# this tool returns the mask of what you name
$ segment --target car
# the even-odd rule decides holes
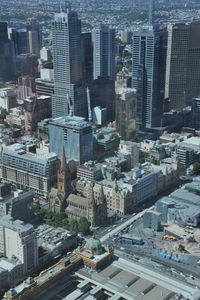
[[[125,248],[124,247],[120,247],[120,250],[125,250]]]

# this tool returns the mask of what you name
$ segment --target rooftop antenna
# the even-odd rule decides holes
[[[71,3],[70,2],[65,0],[65,8],[64,6],[65,12],[69,13],[71,10]]]
[[[87,98],[88,112],[88,121],[91,122],[92,120],[91,104],[90,93],[89,86],[88,88],[87,86]]]
[[[149,19],[148,17],[149,21],[148,19],[149,27],[152,27],[154,23],[154,12],[155,4],[155,0],[148,0],[149,2]]]
[[[64,12],[67,13],[71,11],[71,3],[69,1],[63,0],[60,2],[60,12]]]

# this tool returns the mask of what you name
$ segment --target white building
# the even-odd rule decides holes
[[[17,106],[17,96],[14,90],[10,88],[4,88],[0,89],[0,107],[8,111],[11,108],[13,108]]]
[[[51,57],[51,53],[50,49],[46,48],[47,47],[42,47],[42,49],[40,51],[40,59],[44,61],[50,61]]]
[[[38,264],[38,249],[36,236],[33,225],[28,224],[24,225],[23,221],[18,220],[14,221],[12,217],[6,216],[0,217],[0,252],[5,257],[11,260],[15,257],[23,266],[23,270],[25,275],[35,270]]]
[[[92,111],[92,119],[93,123],[97,124],[98,125],[104,125],[106,123],[107,119],[107,110],[106,108],[102,108],[99,106],[95,107],[94,107]]]
[[[98,79],[98,77],[108,77],[111,79],[115,79],[115,30],[103,25],[101,25],[97,28],[96,28],[92,31],[93,51],[93,79]]]

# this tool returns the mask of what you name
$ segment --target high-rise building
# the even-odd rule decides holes
[[[24,75],[28,75],[33,77],[37,77],[36,76],[38,72],[38,59],[36,55],[32,54],[21,54],[16,56],[16,72],[19,74]]]
[[[186,105],[191,105],[192,103],[192,99],[200,95],[200,21],[197,22],[194,22],[190,23],[189,46],[188,49],[187,73],[186,90]]]
[[[18,79],[17,84],[18,88],[17,89],[17,93],[18,99],[22,99],[22,100],[28,97],[32,97],[35,96],[36,90],[35,78],[34,77],[26,76],[20,76]]]
[[[116,96],[115,91],[115,81],[108,78],[99,77],[98,79],[91,81],[93,82],[89,85],[89,89],[91,101],[91,106],[92,110],[95,107],[99,106],[102,108],[106,108],[107,112],[107,121],[114,121],[115,119],[115,100]]]
[[[54,66],[54,76],[55,90],[52,101],[52,114],[54,118],[67,116],[72,109],[73,114],[80,116],[86,116],[87,112],[86,101],[87,101],[86,94],[86,88],[81,84],[82,80],[81,33],[81,22],[78,18],[78,14],[71,10],[71,6],[68,2],[60,13],[56,13],[53,20],[52,25],[53,58]]]
[[[42,42],[41,35],[40,26],[36,19],[32,18],[30,20],[29,18],[29,23],[27,25],[28,44],[28,49],[29,53],[34,54],[38,57],[40,56],[40,51]]]
[[[189,24],[185,23],[178,23],[174,24],[169,24],[167,28],[168,32],[167,60],[166,67],[166,73],[165,94],[165,98],[169,99],[169,108],[171,109],[182,110],[186,105],[186,90],[187,70],[187,66],[189,43]]]
[[[134,138],[136,133],[136,126],[135,122],[136,120],[136,90],[134,89],[126,88],[122,88],[117,92],[116,103],[116,127],[117,131],[122,139],[123,140],[130,140]]]
[[[46,80],[38,78],[35,81],[36,87],[36,91],[37,95],[42,95],[51,96],[51,98],[54,92],[54,82],[49,80]]]
[[[90,32],[85,32],[87,33],[82,33],[82,57],[83,75],[83,80],[87,81],[88,80],[92,80],[93,78],[93,51],[92,40],[92,36]]]
[[[164,93],[165,72],[166,50],[166,30],[158,27],[149,26],[145,29],[133,33],[133,62],[132,85],[137,91],[136,120],[137,129],[150,129],[161,125],[161,120],[163,107]]]
[[[176,23],[168,25],[168,35],[167,58],[166,75],[165,94],[165,98],[169,98],[169,109],[175,109],[179,111],[188,105],[192,105],[192,99],[200,94],[200,40],[199,36],[200,28],[200,22],[193,22],[191,23]]]
[[[192,107],[192,120],[193,126],[196,130],[200,130],[200,97],[195,97],[197,98],[193,98]]]
[[[35,97],[31,97],[24,99],[24,111],[25,125],[25,129],[28,134],[32,135],[35,131],[37,127],[37,123],[44,119],[52,117],[51,116],[51,96],[42,95]]]
[[[32,272],[37,268],[38,264],[38,250],[36,234],[32,225],[28,224],[24,225],[23,221],[16,220],[15,222],[10,216],[4,216],[0,218],[0,251],[5,258],[12,259],[14,255],[23,265],[25,274]]]
[[[74,116],[74,117],[68,116],[64,118],[59,118],[49,121],[49,131],[50,151],[56,153],[61,160],[62,154],[64,148],[66,159],[69,160],[73,160],[81,164],[93,158],[93,140],[92,129],[91,124],[85,121],[84,118]]]
[[[94,29],[92,33],[93,49],[93,79],[98,79],[98,77],[103,77],[115,80],[115,30],[103,25],[98,26],[100,27]]]
[[[28,51],[28,40],[27,31],[26,29],[22,29],[8,28],[8,35],[10,40],[13,41],[15,50],[15,54],[18,55],[23,53],[27,53]]]
[[[52,57],[50,49],[46,48],[48,47],[43,47],[40,51],[40,59],[43,61],[47,62],[52,60]]]
[[[8,32],[7,23],[5,22],[0,22],[0,81],[4,82],[7,81],[12,80],[15,74],[15,52],[14,45],[13,41],[9,40],[8,37]]]

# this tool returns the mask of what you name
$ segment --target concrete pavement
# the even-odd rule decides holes
[[[100,238],[100,240],[103,244],[108,238],[110,238],[115,234],[116,234],[125,228],[133,222],[142,217],[145,213],[146,212],[151,210],[155,207],[153,206],[149,207],[151,208],[146,209],[139,213],[134,216],[121,224],[113,229],[108,233],[104,235],[104,236]]]

